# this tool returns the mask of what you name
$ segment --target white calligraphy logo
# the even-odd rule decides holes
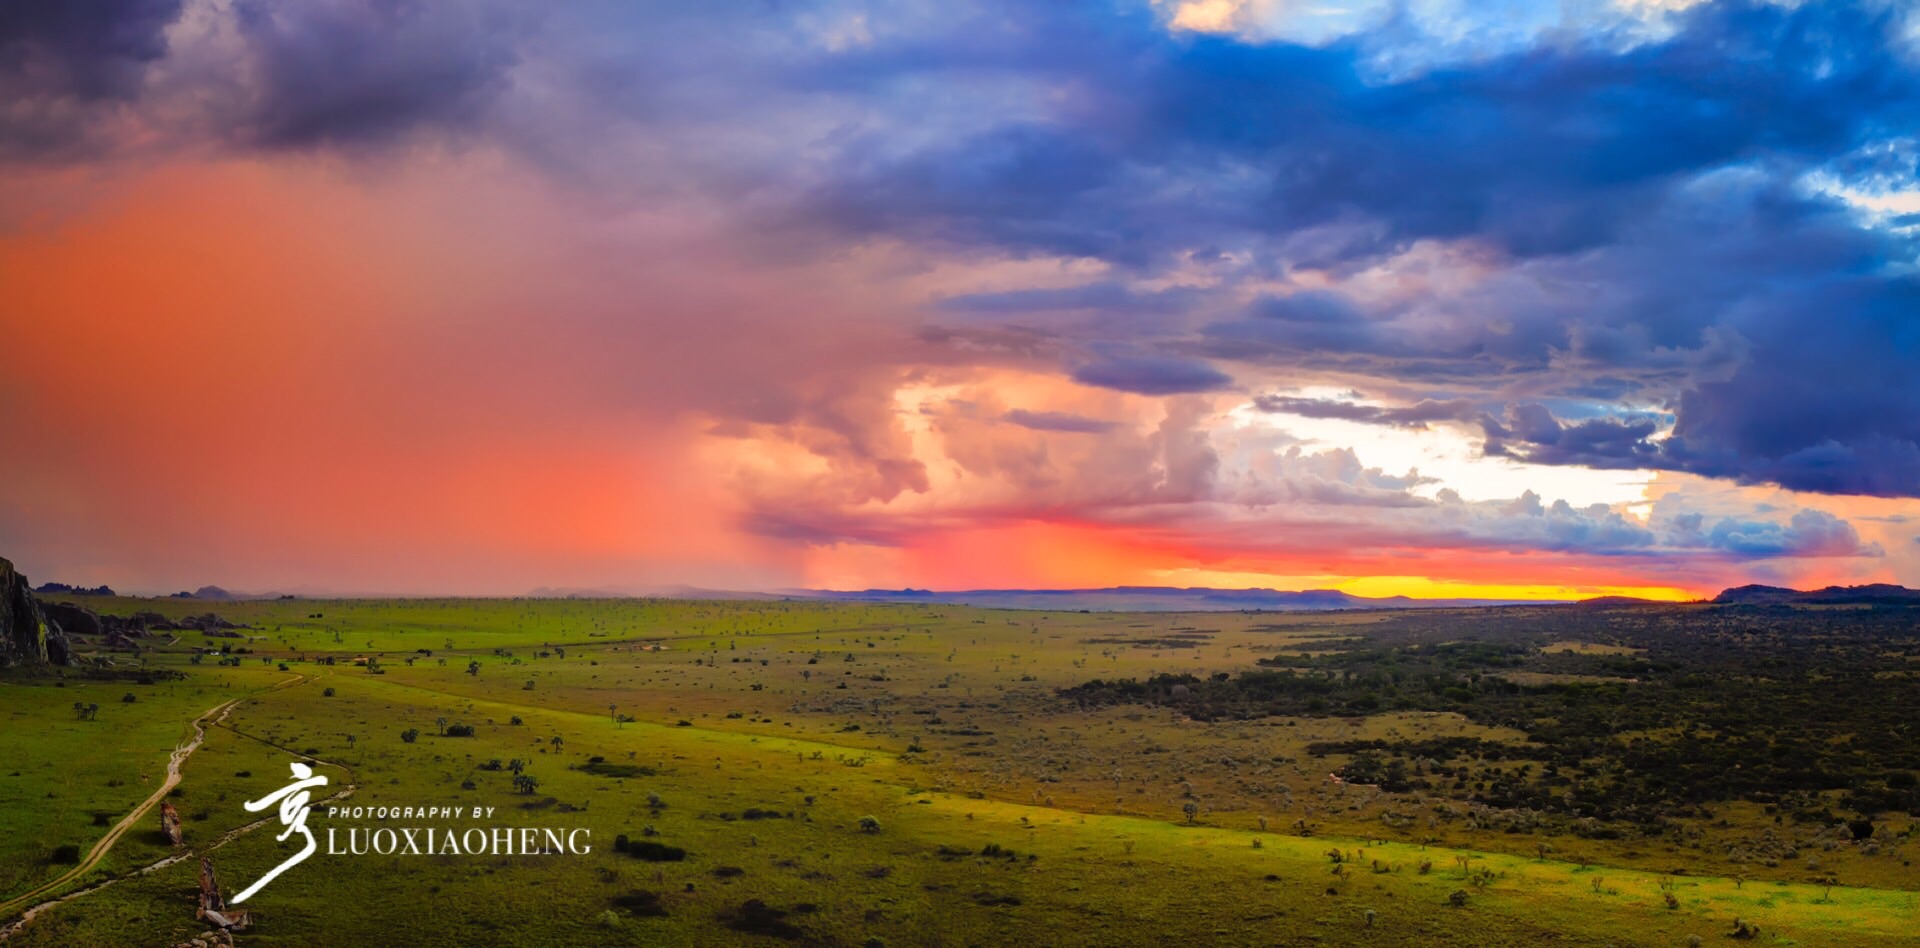
[[[245,802],[244,806],[250,812],[258,812],[280,802],[278,817],[286,828],[276,839],[283,842],[297,832],[307,840],[303,849],[267,873],[232,899],[235,904],[242,902],[286,870],[309,858],[317,849],[317,843],[312,833],[305,825],[309,810],[310,788],[327,785],[328,777],[314,776],[310,767],[303,763],[295,762],[290,765],[295,781],[256,801]]]

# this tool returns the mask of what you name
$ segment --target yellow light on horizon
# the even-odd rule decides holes
[[[1674,587],[1600,584],[1586,585],[1481,583],[1441,580],[1423,576],[1287,576],[1259,573],[1182,569],[1160,571],[1160,580],[1169,585],[1223,588],[1332,589],[1356,596],[1374,598],[1401,596],[1416,599],[1580,600],[1608,596],[1630,597],[1667,602],[1686,602],[1703,598],[1698,592]]]

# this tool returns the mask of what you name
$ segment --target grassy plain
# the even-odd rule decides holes
[[[1175,704],[1080,705],[1058,693],[1093,680],[1242,674],[1262,658],[1323,656],[1367,641],[1390,620],[1385,614],[1080,614],[818,603],[539,600],[192,602],[95,599],[99,611],[214,612],[250,627],[239,640],[185,633],[139,660],[187,677],[148,685],[14,678],[3,683],[12,775],[0,780],[0,898],[13,897],[61,869],[47,857],[62,844],[85,849],[104,831],[92,815],[131,809],[193,716],[230,697],[246,696],[188,763],[176,798],[195,851],[211,850],[230,894],[290,854],[271,828],[227,837],[256,818],[239,805],[285,783],[288,761],[308,758],[359,806],[493,806],[493,825],[592,829],[591,856],[313,856],[248,902],[257,920],[241,944],[828,944],[1266,944],[1679,945],[1728,937],[1739,919],[1759,928],[1758,944],[1838,945],[1911,944],[1920,928],[1920,877],[1907,856],[1912,821],[1891,814],[1880,846],[1840,845],[1745,802],[1715,804],[1709,816],[1659,836],[1588,836],[1490,821],[1437,793],[1391,793],[1330,778],[1352,755],[1310,753],[1314,744],[1472,738],[1508,748],[1496,767],[1521,767],[1529,752],[1525,733],[1446,711],[1387,709],[1361,716],[1267,715],[1199,721]],[[121,841],[91,877],[113,884],[46,910],[11,936],[22,945],[165,944],[193,935],[194,859],[140,875],[170,850],[149,826]],[[1821,868],[1728,859],[1744,838],[1764,831],[1795,835]],[[1524,615],[1556,651],[1609,658],[1638,653],[1614,641],[1588,641]],[[654,862],[614,850],[617,835],[685,850],[682,860]],[[442,821],[381,822],[315,814],[315,831]],[[238,666],[189,659],[193,648],[243,648]],[[97,720],[79,720],[73,701],[100,703]],[[472,725],[472,737],[442,736],[446,725]],[[514,760],[537,783],[515,785]]]

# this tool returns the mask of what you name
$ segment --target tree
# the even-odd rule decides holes
[[[564,742],[563,737],[556,735],[549,740],[556,752],[561,748]]]
[[[1186,817],[1188,823],[1191,824],[1197,822],[1198,806],[1194,800],[1187,800],[1182,807],[1182,811]]]
[[[471,660],[467,667],[467,674],[477,677],[480,671],[480,663],[476,660]]]
[[[538,786],[538,779],[528,774],[516,774],[512,781],[516,789],[520,793],[529,795],[533,793]]]
[[[443,716],[435,719],[436,726],[439,734],[445,736],[448,723],[448,719]]]

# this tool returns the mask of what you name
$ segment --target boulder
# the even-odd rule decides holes
[[[101,616],[86,608],[70,602],[43,602],[41,606],[44,616],[60,627],[63,632],[69,635],[99,636],[105,631]]]

